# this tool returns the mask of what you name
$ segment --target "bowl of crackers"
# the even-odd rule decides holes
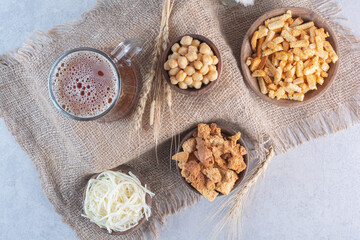
[[[291,7],[276,9],[268,12],[255,21],[246,33],[241,49],[241,68],[244,78],[251,89],[261,98],[271,103],[284,107],[300,106],[311,102],[315,100],[325,93],[335,79],[339,66],[339,59],[338,55],[339,49],[338,43],[334,32],[328,23],[318,14],[308,9]]]
[[[175,39],[169,44],[163,55],[162,64],[163,64],[162,73],[167,82],[172,89],[183,94],[196,96],[205,93],[214,87],[220,77],[222,68],[222,63],[220,53],[213,42],[204,36],[192,34],[186,34]]]
[[[244,178],[246,174],[248,162],[248,155],[245,148],[245,144],[241,137],[241,133],[223,126],[219,126],[215,123],[208,124],[200,123],[197,128],[189,132],[182,140],[179,146],[176,154],[171,157],[177,162],[179,173],[186,184],[189,188],[201,194],[210,201],[214,201],[215,198],[222,195],[228,195]]]

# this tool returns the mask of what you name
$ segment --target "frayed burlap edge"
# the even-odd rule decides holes
[[[360,96],[354,96],[354,98],[348,102],[328,111],[317,114],[290,125],[285,128],[276,129],[263,138],[266,139],[270,138],[277,151],[284,153],[290,148],[301,144],[312,139],[327,135],[338,131],[346,129],[360,122]],[[249,197],[249,193],[253,192],[258,182],[266,173],[267,168],[273,159],[274,153],[273,147],[270,147],[267,155],[248,176],[239,191],[231,196],[219,209],[218,213],[228,209],[226,215],[218,224],[216,228],[220,230],[226,228],[229,232],[229,238],[234,239],[239,239],[241,228],[238,227],[241,222],[242,214],[245,204]],[[95,7],[82,15],[81,20],[74,21],[67,24],[56,26],[46,33],[40,31],[35,33],[35,37],[29,38],[21,48],[0,56],[0,66],[7,67],[25,62],[30,61],[34,51],[39,51],[51,41],[55,41],[63,34],[71,30],[77,25],[88,18],[90,18],[104,7],[112,4],[115,1],[109,0],[98,0]],[[166,215],[175,214],[184,208],[193,204],[199,200],[199,195],[195,195],[180,189],[174,194],[169,194],[160,198],[159,203],[155,207],[156,214],[152,217],[153,219],[146,228],[149,229],[150,237],[154,239],[158,237],[157,223],[164,225],[166,221]],[[324,0],[318,1],[313,0],[315,9],[331,24],[336,32],[347,41],[351,48],[351,54],[360,57],[360,41],[353,35],[351,30],[343,26],[338,20],[345,20],[347,19],[335,17],[342,10],[339,4],[329,1]],[[76,230],[76,225],[64,216],[64,211],[55,208],[56,212],[63,216],[63,221]],[[145,236],[145,232],[141,231],[137,231],[137,233],[128,237],[128,239],[137,239]],[[266,147],[262,147],[256,151],[264,150]],[[42,181],[42,187],[45,192],[44,184]],[[258,156],[264,155],[262,154],[255,154]]]

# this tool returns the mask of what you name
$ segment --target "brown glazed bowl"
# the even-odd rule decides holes
[[[248,154],[247,154],[243,156],[243,157],[246,164],[246,168],[241,172],[238,174],[238,178],[234,185],[233,189],[230,191],[233,191],[240,183],[244,178],[246,175],[248,168],[248,163],[249,159],[248,158]],[[185,141],[192,137],[193,133],[198,130],[197,129],[196,127],[183,137],[177,149],[177,153],[183,151],[182,146]],[[229,136],[236,134],[236,131],[226,126],[220,125],[217,124],[217,127],[221,128],[221,131],[222,135]],[[178,172],[184,182],[191,190],[196,192],[200,194],[191,184],[186,181],[184,177],[181,176],[181,169],[177,166]],[[238,142],[242,147],[243,145],[247,151],[246,146],[244,141],[241,137],[238,141]],[[220,193],[220,191],[218,196],[224,195],[225,194]]]
[[[206,92],[207,92],[216,85],[220,78],[222,70],[222,61],[221,56],[219,51],[213,42],[207,38],[201,35],[191,34],[186,34],[176,38],[172,41],[169,44],[166,50],[164,51],[162,59],[162,72],[163,76],[172,89],[178,92],[186,95],[195,96],[200,95]],[[180,40],[185,36],[190,36],[200,41],[200,42],[204,42],[208,44],[214,53],[214,54],[218,59],[218,64],[216,65],[218,73],[218,78],[214,81],[206,85],[201,85],[203,86],[199,89],[191,88],[186,89],[182,89],[180,88],[176,85],[171,84],[170,79],[170,77],[167,70],[165,70],[163,66],[168,59],[168,56],[173,53],[172,52],[171,48],[173,44],[178,43],[180,44]]]
[[[330,35],[327,39],[331,44],[338,55],[339,55],[339,48],[335,33],[328,23],[318,14],[308,9],[292,7],[284,8],[275,9],[264,14],[253,23],[245,35],[242,45],[241,50],[240,58],[241,70],[245,80],[251,89],[262,99],[271,103],[284,107],[290,107],[301,106],[312,102],[322,96],[326,92],[333,82],[336,76],[340,63],[340,55],[338,60],[335,64],[330,62],[330,68],[328,72],[328,77],[324,78],[324,82],[323,85],[318,85],[316,90],[312,90],[305,94],[304,101],[296,101],[285,99],[278,100],[272,99],[266,95],[262,94],[258,85],[257,79],[251,76],[250,68],[245,63],[247,58],[252,55],[252,50],[250,45],[251,37],[260,25],[263,25],[265,20],[286,13],[287,10],[291,10],[294,17],[301,17],[306,22],[313,21],[316,27],[325,29]]]
[[[124,165],[121,165],[117,167],[109,170],[114,171],[119,171],[127,174],[131,172],[138,178],[144,187],[146,183],[147,189],[151,190],[149,186],[149,185],[140,174],[133,169],[129,167]],[[126,231],[122,232],[118,232],[112,231],[110,234],[106,229],[102,228],[101,228],[97,225],[95,223],[91,222],[99,231],[112,235],[124,235],[132,232],[140,228],[140,227],[146,220],[145,215],[139,222],[137,225],[130,229]],[[151,197],[147,192],[146,197],[146,203],[151,209],[152,203],[152,199]],[[83,206],[85,201],[87,186],[88,188],[88,183],[87,183],[84,189],[83,196]],[[97,173],[92,176],[89,180],[94,179],[101,173]]]

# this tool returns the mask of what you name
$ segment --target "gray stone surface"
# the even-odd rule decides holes
[[[269,169],[266,177],[259,185],[256,193],[246,208],[242,226],[243,230],[243,239],[360,239],[360,187],[360,125],[347,130],[309,142],[275,158]],[[27,156],[7,130],[3,120],[0,120],[0,175],[2,179],[0,183],[0,239],[8,240],[25,239],[76,239],[74,231],[64,224],[42,192],[37,172]],[[89,10],[95,4],[95,0],[74,1],[70,0],[57,1],[35,0],[0,0],[0,54],[18,47],[37,30],[47,31],[54,25],[80,18],[82,12]],[[168,218],[168,223],[160,231],[161,239],[175,240],[180,239],[208,239],[211,226],[199,226],[212,208],[210,203],[203,199],[200,203]],[[343,23],[353,29],[360,35],[359,17],[360,1],[352,0],[341,0],[344,11],[341,15],[352,21]]]

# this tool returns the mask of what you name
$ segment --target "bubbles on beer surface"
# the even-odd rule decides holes
[[[116,97],[116,92],[118,91],[116,70],[113,66],[106,58],[99,54],[94,52],[79,51],[70,54],[63,58],[58,65],[58,67],[54,72],[52,77],[53,79],[52,85],[54,96],[59,105],[62,109],[71,114],[80,117],[93,117],[102,113],[108,109]]]

